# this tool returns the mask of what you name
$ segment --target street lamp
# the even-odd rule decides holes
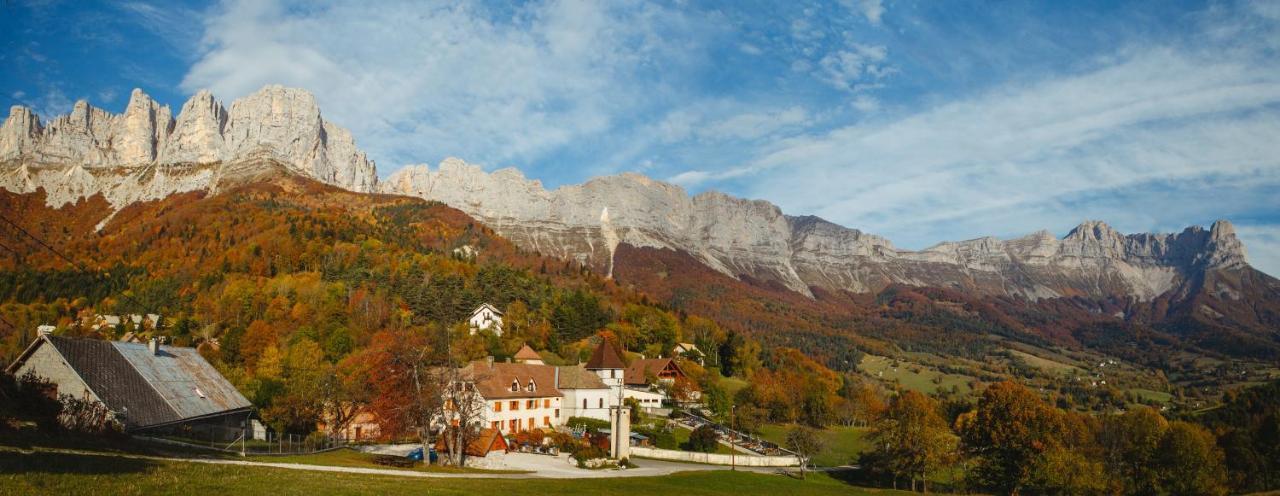
[[[736,404],[731,406],[730,436],[731,446],[731,471],[736,471],[736,432],[735,428],[736,418],[735,414],[736,410]]]

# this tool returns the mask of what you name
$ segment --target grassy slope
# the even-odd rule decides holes
[[[840,466],[856,462],[858,455],[869,448],[866,438],[867,428],[832,426],[824,430],[823,438],[826,443],[823,452],[814,457],[814,463],[820,466]],[[770,424],[761,427],[761,437],[769,441],[785,446],[785,436],[791,426],[785,425]]]
[[[422,494],[445,495],[500,494],[507,496],[557,494],[630,495],[678,494],[685,496],[724,494],[852,495],[867,494],[906,494],[892,491],[856,488],[822,474],[813,474],[803,481],[782,476],[720,471],[677,474],[663,477],[565,480],[528,479],[512,480],[484,479],[420,479],[352,474],[321,474],[295,470],[135,460],[103,456],[51,454],[46,453],[27,455],[0,452],[0,495],[37,494],[143,494],[147,495],[226,494],[317,495],[340,494]]]
[[[483,470],[479,469],[447,467],[434,465],[419,465],[412,468],[405,468],[380,465],[373,462],[373,455],[349,449],[341,449],[322,453],[302,455],[251,456],[246,459],[252,461],[278,463],[290,463],[345,467],[410,470],[426,472],[461,473],[526,473],[522,471],[505,470]]]
[[[941,373],[931,368],[905,361],[898,361],[898,367],[893,367],[894,359],[882,356],[866,355],[858,366],[859,370],[871,377],[891,383],[896,380],[904,388],[930,394],[955,386],[961,395],[967,395],[973,393],[968,383],[974,378],[967,376]],[[934,382],[935,378],[940,378],[938,383]],[[913,368],[920,369],[916,373]]]

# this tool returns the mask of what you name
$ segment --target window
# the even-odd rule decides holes
[[[509,428],[509,432],[518,432],[519,428],[519,419],[512,419],[508,421]]]
[[[610,377],[611,379],[615,379],[616,377],[616,369],[611,369],[610,372]]]
[[[601,399],[598,399],[598,408],[603,408],[603,398],[599,398]]]
[[[559,409],[555,409],[554,414],[558,419],[559,416]]]
[[[498,430],[500,430],[500,421],[491,421],[491,429]]]
[[[536,384],[531,379],[529,383],[526,387],[526,391],[529,392],[535,392],[536,390]]]
[[[521,389],[520,388],[518,380],[513,380],[513,381],[510,387],[510,391],[513,392],[517,392]]]
[[[582,407],[584,410],[588,408],[587,398],[583,398],[582,403],[583,403]]]
[[[515,411],[519,410],[519,401],[515,400],[513,400],[509,402],[509,408],[511,411]]]
[[[551,424],[550,417],[548,416],[544,416],[543,419],[543,425],[549,427]]]
[[[526,400],[526,409],[532,410],[537,408],[537,400]]]
[[[544,401],[543,408],[550,408],[551,406],[551,400],[549,399],[545,399]]]
[[[527,428],[530,429],[535,429],[537,425],[536,423],[536,419],[532,417],[531,417],[529,418],[528,419]]]
[[[493,410],[495,413],[500,412],[502,412],[502,406],[503,406],[501,401],[494,402],[494,406]]]

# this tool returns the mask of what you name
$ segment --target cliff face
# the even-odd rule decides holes
[[[729,276],[774,281],[808,296],[812,287],[859,292],[876,291],[890,284],[947,287],[1034,299],[1064,296],[1126,296],[1147,302],[1173,289],[1193,275],[1209,270],[1247,267],[1244,249],[1229,222],[1219,221],[1208,230],[1193,226],[1178,234],[1120,234],[1102,222],[1085,222],[1060,239],[1044,231],[1013,240],[989,238],[945,243],[920,251],[898,250],[888,240],[816,218],[787,216],[769,202],[744,200],[713,192],[689,197],[682,188],[633,174],[596,178],[585,183],[550,191],[511,168],[490,173],[457,159],[447,159],[434,171],[423,165],[406,167],[381,184],[380,191],[441,201],[471,214],[527,249],[578,261],[611,273],[618,244],[685,251],[704,264]]]
[[[349,132],[323,119],[313,96],[303,90],[272,86],[232,103],[229,111],[206,90],[190,97],[175,120],[167,106],[161,106],[140,90],[134,90],[123,114],[112,114],[80,100],[70,114],[56,117],[45,126],[29,108],[14,106],[0,131],[0,187],[19,193],[45,188],[50,205],[59,205],[101,192],[116,209],[135,201],[160,198],[172,193],[213,187],[235,163],[269,158],[302,175],[354,191],[369,192],[376,187],[375,165],[355,145]]]
[[[1176,234],[1121,234],[1100,222],[1085,222],[1061,239],[1045,231],[1010,240],[987,238],[941,244],[921,251],[900,250],[884,238],[815,218],[786,216],[775,205],[711,192],[690,196],[680,187],[635,174],[602,177],[551,191],[512,168],[489,173],[457,159],[446,159],[434,171],[424,165],[406,167],[379,185],[374,164],[358,149],[350,133],[323,118],[314,97],[303,90],[270,85],[225,107],[205,90],[192,96],[177,115],[136,89],[123,113],[116,115],[78,101],[71,113],[44,123],[28,108],[14,106],[0,131],[0,188],[24,194],[42,188],[51,207],[102,193],[113,209],[183,191],[214,190],[227,180],[252,180],[280,169],[353,191],[401,194],[441,201],[476,217],[526,249],[583,263],[612,275],[619,245],[676,250],[725,275],[777,284],[809,297],[813,288],[871,293],[892,284],[957,288],[982,294],[1038,299],[1063,296],[1122,297],[1151,302],[1212,270],[1247,268],[1245,251],[1229,222],[1219,221],[1207,230],[1195,226]]]

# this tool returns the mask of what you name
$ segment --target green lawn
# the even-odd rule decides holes
[[[248,456],[248,460],[253,461],[279,463],[295,463],[299,464],[332,466],[411,470],[427,472],[466,473],[524,473],[520,471],[499,471],[468,468],[447,467],[431,465],[419,465],[409,468],[380,465],[373,462],[374,455],[360,452],[350,449],[339,449],[333,451],[304,455]]]
[[[814,458],[814,463],[819,466],[831,467],[845,465],[856,462],[858,455],[870,447],[865,437],[869,429],[856,427],[831,426],[825,429],[822,436],[826,444],[824,450]],[[761,428],[761,437],[785,447],[785,439],[787,432],[793,427],[789,425],[768,424]]]
[[[973,392],[968,384],[973,378],[969,376],[950,374],[944,374],[928,367],[901,360],[897,361],[898,367],[893,366],[895,360],[887,357],[871,355],[866,355],[858,365],[859,370],[871,377],[891,383],[896,382],[908,389],[930,394],[943,390],[950,390],[954,385],[960,395],[967,395]]]
[[[624,495],[678,494],[685,496],[729,494],[740,495],[829,495],[908,494],[903,492],[854,487],[823,474],[810,474],[806,481],[784,476],[722,471],[684,473],[659,477],[558,480],[542,479],[423,479],[374,475],[311,472],[296,470],[129,459],[109,456],[42,453],[28,455],[2,451],[0,455],[0,495],[58,494],[63,495],[93,494],[164,495],[221,494],[252,495],[256,494],[317,496],[334,494],[447,495],[500,494],[507,496],[561,494]]]
[[[1173,395],[1169,393],[1139,388],[1134,388],[1129,390],[1131,392],[1139,397],[1149,401],[1154,401],[1160,403],[1169,403],[1172,399]]]

